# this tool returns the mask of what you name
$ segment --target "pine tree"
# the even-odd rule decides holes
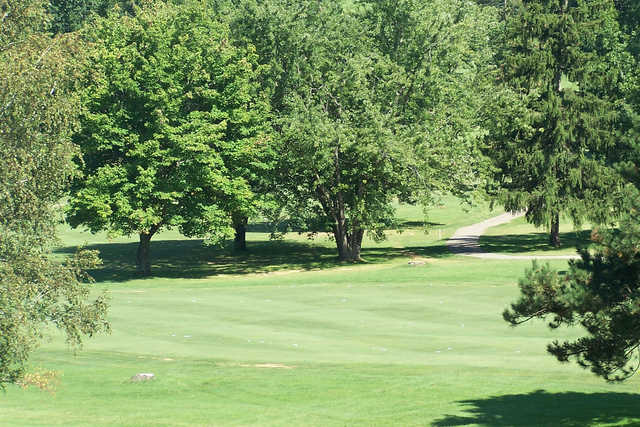
[[[581,366],[610,381],[621,381],[634,374],[640,365],[640,287],[640,224],[637,219],[640,208],[640,194],[634,186],[628,185],[625,189],[625,207],[629,213],[620,221],[619,230],[594,230],[591,234],[596,246],[592,252],[581,250],[581,260],[571,261],[569,271],[562,275],[547,265],[541,266],[535,263],[520,282],[521,296],[503,315],[504,319],[515,326],[534,318],[550,319],[549,326],[553,329],[563,326],[581,327],[586,334],[576,339],[562,342],[554,341],[547,346],[548,351],[563,363],[573,359]]]
[[[607,220],[611,211],[604,202],[616,181],[616,175],[607,163],[608,153],[615,149],[616,139],[614,130],[624,101],[618,94],[623,77],[616,60],[624,51],[613,0],[525,0],[508,10],[505,24],[504,45],[501,51],[501,82],[504,90],[510,93],[512,105],[507,111],[496,114],[491,136],[490,153],[495,163],[500,188],[496,198],[510,211],[527,209],[527,220],[537,226],[547,226],[550,231],[550,244],[559,246],[559,219],[561,214],[567,214],[577,226],[584,220],[599,222]]]

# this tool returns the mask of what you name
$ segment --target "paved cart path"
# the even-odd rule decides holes
[[[447,245],[450,251],[455,254],[479,258],[490,259],[532,260],[535,259],[575,259],[580,257],[577,255],[511,255],[487,252],[478,243],[479,238],[488,228],[505,223],[519,217],[524,216],[524,212],[514,214],[510,213],[506,213],[472,225],[464,227],[458,229],[451,238],[447,241]]]

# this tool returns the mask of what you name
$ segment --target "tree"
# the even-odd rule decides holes
[[[640,4],[634,0],[614,0],[614,2],[618,11],[619,19],[620,24],[631,37],[630,47],[636,54],[640,53],[640,35],[636,30],[640,24]]]
[[[580,250],[581,261],[570,261],[568,272],[563,275],[546,265],[533,264],[519,284],[522,296],[503,313],[505,320],[515,326],[534,318],[546,319],[550,317],[549,326],[554,329],[563,326],[582,327],[587,335],[574,340],[561,342],[555,341],[548,346],[548,351],[560,361],[576,360],[579,365],[610,381],[619,381],[627,378],[637,371],[640,361],[640,225],[637,219],[640,211],[640,194],[632,185],[625,189],[628,214],[620,223],[619,230],[593,230],[592,237],[597,244],[592,254],[587,250]]]
[[[0,27],[0,144],[0,386],[21,381],[25,374],[27,360],[42,338],[44,325],[53,325],[65,331],[70,344],[79,345],[83,336],[109,330],[105,317],[107,307],[105,295],[90,301],[85,268],[97,265],[96,252],[81,251],[62,265],[50,258],[50,248],[56,243],[55,228],[61,219],[58,205],[75,173],[72,157],[77,151],[70,138],[77,121],[78,102],[74,92],[74,82],[78,75],[78,65],[73,58],[81,51],[78,41],[72,37],[50,37],[42,32],[47,24],[44,0],[0,0],[2,23]]]
[[[501,65],[500,81],[509,95],[501,98],[502,103],[496,105],[489,147],[496,169],[496,179],[500,187],[497,198],[510,212],[526,209],[528,221],[538,226],[545,225],[550,229],[550,244],[559,246],[559,214],[567,214],[577,226],[585,219],[600,223],[609,219],[611,211],[607,195],[618,185],[617,175],[611,167],[610,154],[616,151],[616,127],[626,102],[620,91],[626,77],[620,65],[627,62],[623,41],[616,19],[616,12],[612,0],[525,0],[512,7],[507,14],[503,48],[498,60]]]
[[[636,188],[640,188],[640,171],[638,167],[640,163],[640,40],[640,32],[636,31],[640,23],[640,3],[629,0],[615,0],[616,6],[619,12],[618,19],[627,41],[627,51],[630,56],[629,61],[625,61],[625,79],[620,91],[627,103],[626,108],[621,111],[624,119],[617,130],[616,136],[620,143],[618,148],[611,154],[619,169],[626,180],[634,184]]]
[[[126,9],[130,9],[131,5],[129,0],[122,1],[114,0],[50,0],[49,5],[49,12],[51,16],[50,28],[53,33],[66,33],[79,30],[90,17],[93,13],[104,17],[108,11],[117,4],[121,5]]]
[[[579,209],[570,205],[571,214],[603,221],[608,215],[611,223],[618,218],[617,229],[593,230],[592,237],[596,245],[591,251],[580,250],[581,260],[570,262],[569,271],[562,274],[547,266],[534,265],[520,281],[521,297],[504,312],[504,319],[514,326],[535,318],[550,319],[549,326],[554,329],[561,326],[582,327],[586,334],[578,339],[551,343],[547,350],[561,362],[572,360],[609,381],[621,381],[636,373],[640,343],[638,319],[640,272],[640,224],[637,220],[640,203],[638,164],[640,150],[638,146],[638,92],[637,53],[634,38],[635,3],[622,0],[613,2],[565,2],[566,25],[556,36],[547,40],[563,48],[564,56],[556,54],[552,58],[559,58],[573,67],[555,68],[562,72],[557,104],[547,110],[550,123],[561,128],[547,146],[559,152],[555,144],[564,143],[575,151],[576,160],[565,167],[574,174],[568,182],[558,179],[559,186],[570,186],[570,203],[582,203]],[[520,123],[533,124],[534,128],[529,134],[534,135],[536,122],[527,118],[531,103],[523,107],[512,107],[511,111],[519,111]],[[554,113],[561,106],[567,114]],[[572,138],[564,137],[563,131],[568,132]],[[614,3],[620,13],[616,14],[613,8]],[[562,38],[564,33],[575,36]]]
[[[264,130],[268,120],[267,106],[258,95],[256,57],[250,47],[238,48],[231,45],[228,29],[216,21],[203,2],[192,1],[178,7],[155,1],[136,11],[135,16],[119,16],[113,13],[106,18],[99,18],[87,30],[86,37],[93,45],[90,55],[92,67],[84,97],[87,112],[81,116],[82,129],[74,138],[81,148],[83,177],[75,181],[67,217],[73,226],[85,225],[92,231],[104,230],[117,234],[139,234],[140,241],[137,258],[138,269],[144,275],[150,274],[150,240],[160,229],[176,227],[186,236],[203,236],[214,241],[227,237],[231,232],[231,215],[237,212],[252,212],[253,197],[245,171],[258,169],[269,142]]]
[[[471,41],[483,28],[471,25],[481,8],[456,2],[363,2],[347,9],[340,2],[304,1],[292,5],[285,1],[274,0],[246,3],[244,15],[235,23],[257,48],[261,62],[269,65],[270,72],[263,81],[271,102],[280,136],[274,189],[290,216],[303,222],[314,231],[332,231],[340,260],[359,261],[365,230],[375,238],[383,238],[385,229],[392,223],[394,214],[391,203],[395,197],[428,203],[437,193],[451,191],[462,193],[479,185],[482,160],[476,148],[482,132],[474,123],[472,99],[476,62]]]

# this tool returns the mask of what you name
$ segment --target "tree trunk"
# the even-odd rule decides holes
[[[364,231],[358,228],[350,234],[346,230],[346,225],[344,221],[341,221],[336,223],[333,227],[334,238],[335,238],[339,259],[342,261],[348,261],[353,262],[362,261],[361,254],[361,248]]]
[[[234,244],[234,249],[240,251],[247,251],[246,240],[246,232],[248,221],[248,217],[242,217],[240,218],[234,218],[234,227],[235,231]]]
[[[559,215],[560,214],[556,213],[552,215],[550,231],[550,244],[554,247],[559,247],[560,245],[559,232]]]
[[[341,225],[337,224],[333,226],[333,232],[336,245],[338,252],[338,256],[341,261],[349,260],[348,240],[347,239],[346,233],[344,229],[344,224]]]
[[[137,269],[139,273],[145,276],[149,276],[151,274],[150,253],[150,243],[152,235],[151,233],[140,233],[139,237],[140,239],[137,254]]]
[[[361,250],[362,242],[364,234],[364,230],[359,228],[355,229],[350,237],[350,245],[351,261],[362,261],[361,254]]]

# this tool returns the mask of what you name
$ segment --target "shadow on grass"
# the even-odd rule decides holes
[[[401,229],[414,228],[428,228],[436,226],[444,226],[445,224],[433,222],[425,221],[404,221],[399,224],[399,228]]]
[[[485,399],[464,400],[457,403],[468,406],[465,410],[468,414],[462,416],[448,415],[441,419],[435,421],[431,426],[461,426],[473,424],[492,426],[548,426],[577,427],[600,424],[621,423],[632,426],[640,426],[640,395],[628,393],[580,393],[576,392],[556,393],[550,393],[543,390],[540,390],[526,394],[508,395],[492,397]]]
[[[266,222],[252,222],[247,225],[247,232],[271,233],[280,229],[287,229],[289,232],[306,233],[307,230],[289,225],[284,224],[280,224],[275,228],[273,224]],[[401,230],[414,228],[427,229],[438,226],[443,226],[446,224],[427,221],[403,221],[397,224],[397,228]],[[328,228],[325,232],[329,232]],[[391,229],[387,231],[393,231]]]
[[[552,247],[549,243],[549,233],[512,234],[492,236],[485,235],[480,236],[479,243],[487,252],[504,253],[518,253],[540,251],[552,251],[587,246],[591,243],[589,230],[583,231],[560,233],[560,238],[561,246],[557,248]]]
[[[311,242],[271,241],[249,242],[249,252],[235,252],[231,250],[204,246],[201,240],[164,240],[152,241],[151,246],[152,278],[202,278],[215,275],[233,275],[269,272],[283,270],[316,270],[330,268],[346,264],[338,260],[335,248],[315,245]],[[98,282],[108,281],[121,282],[139,278],[135,265],[137,243],[111,243],[88,245],[86,249],[98,250],[103,263],[102,268],[90,271],[91,276]],[[441,258],[451,255],[445,245],[399,248],[380,247],[363,249],[362,256],[368,263],[378,263],[401,257],[406,258],[412,256]],[[73,254],[77,248],[73,246],[56,249],[56,253],[66,255]]]

